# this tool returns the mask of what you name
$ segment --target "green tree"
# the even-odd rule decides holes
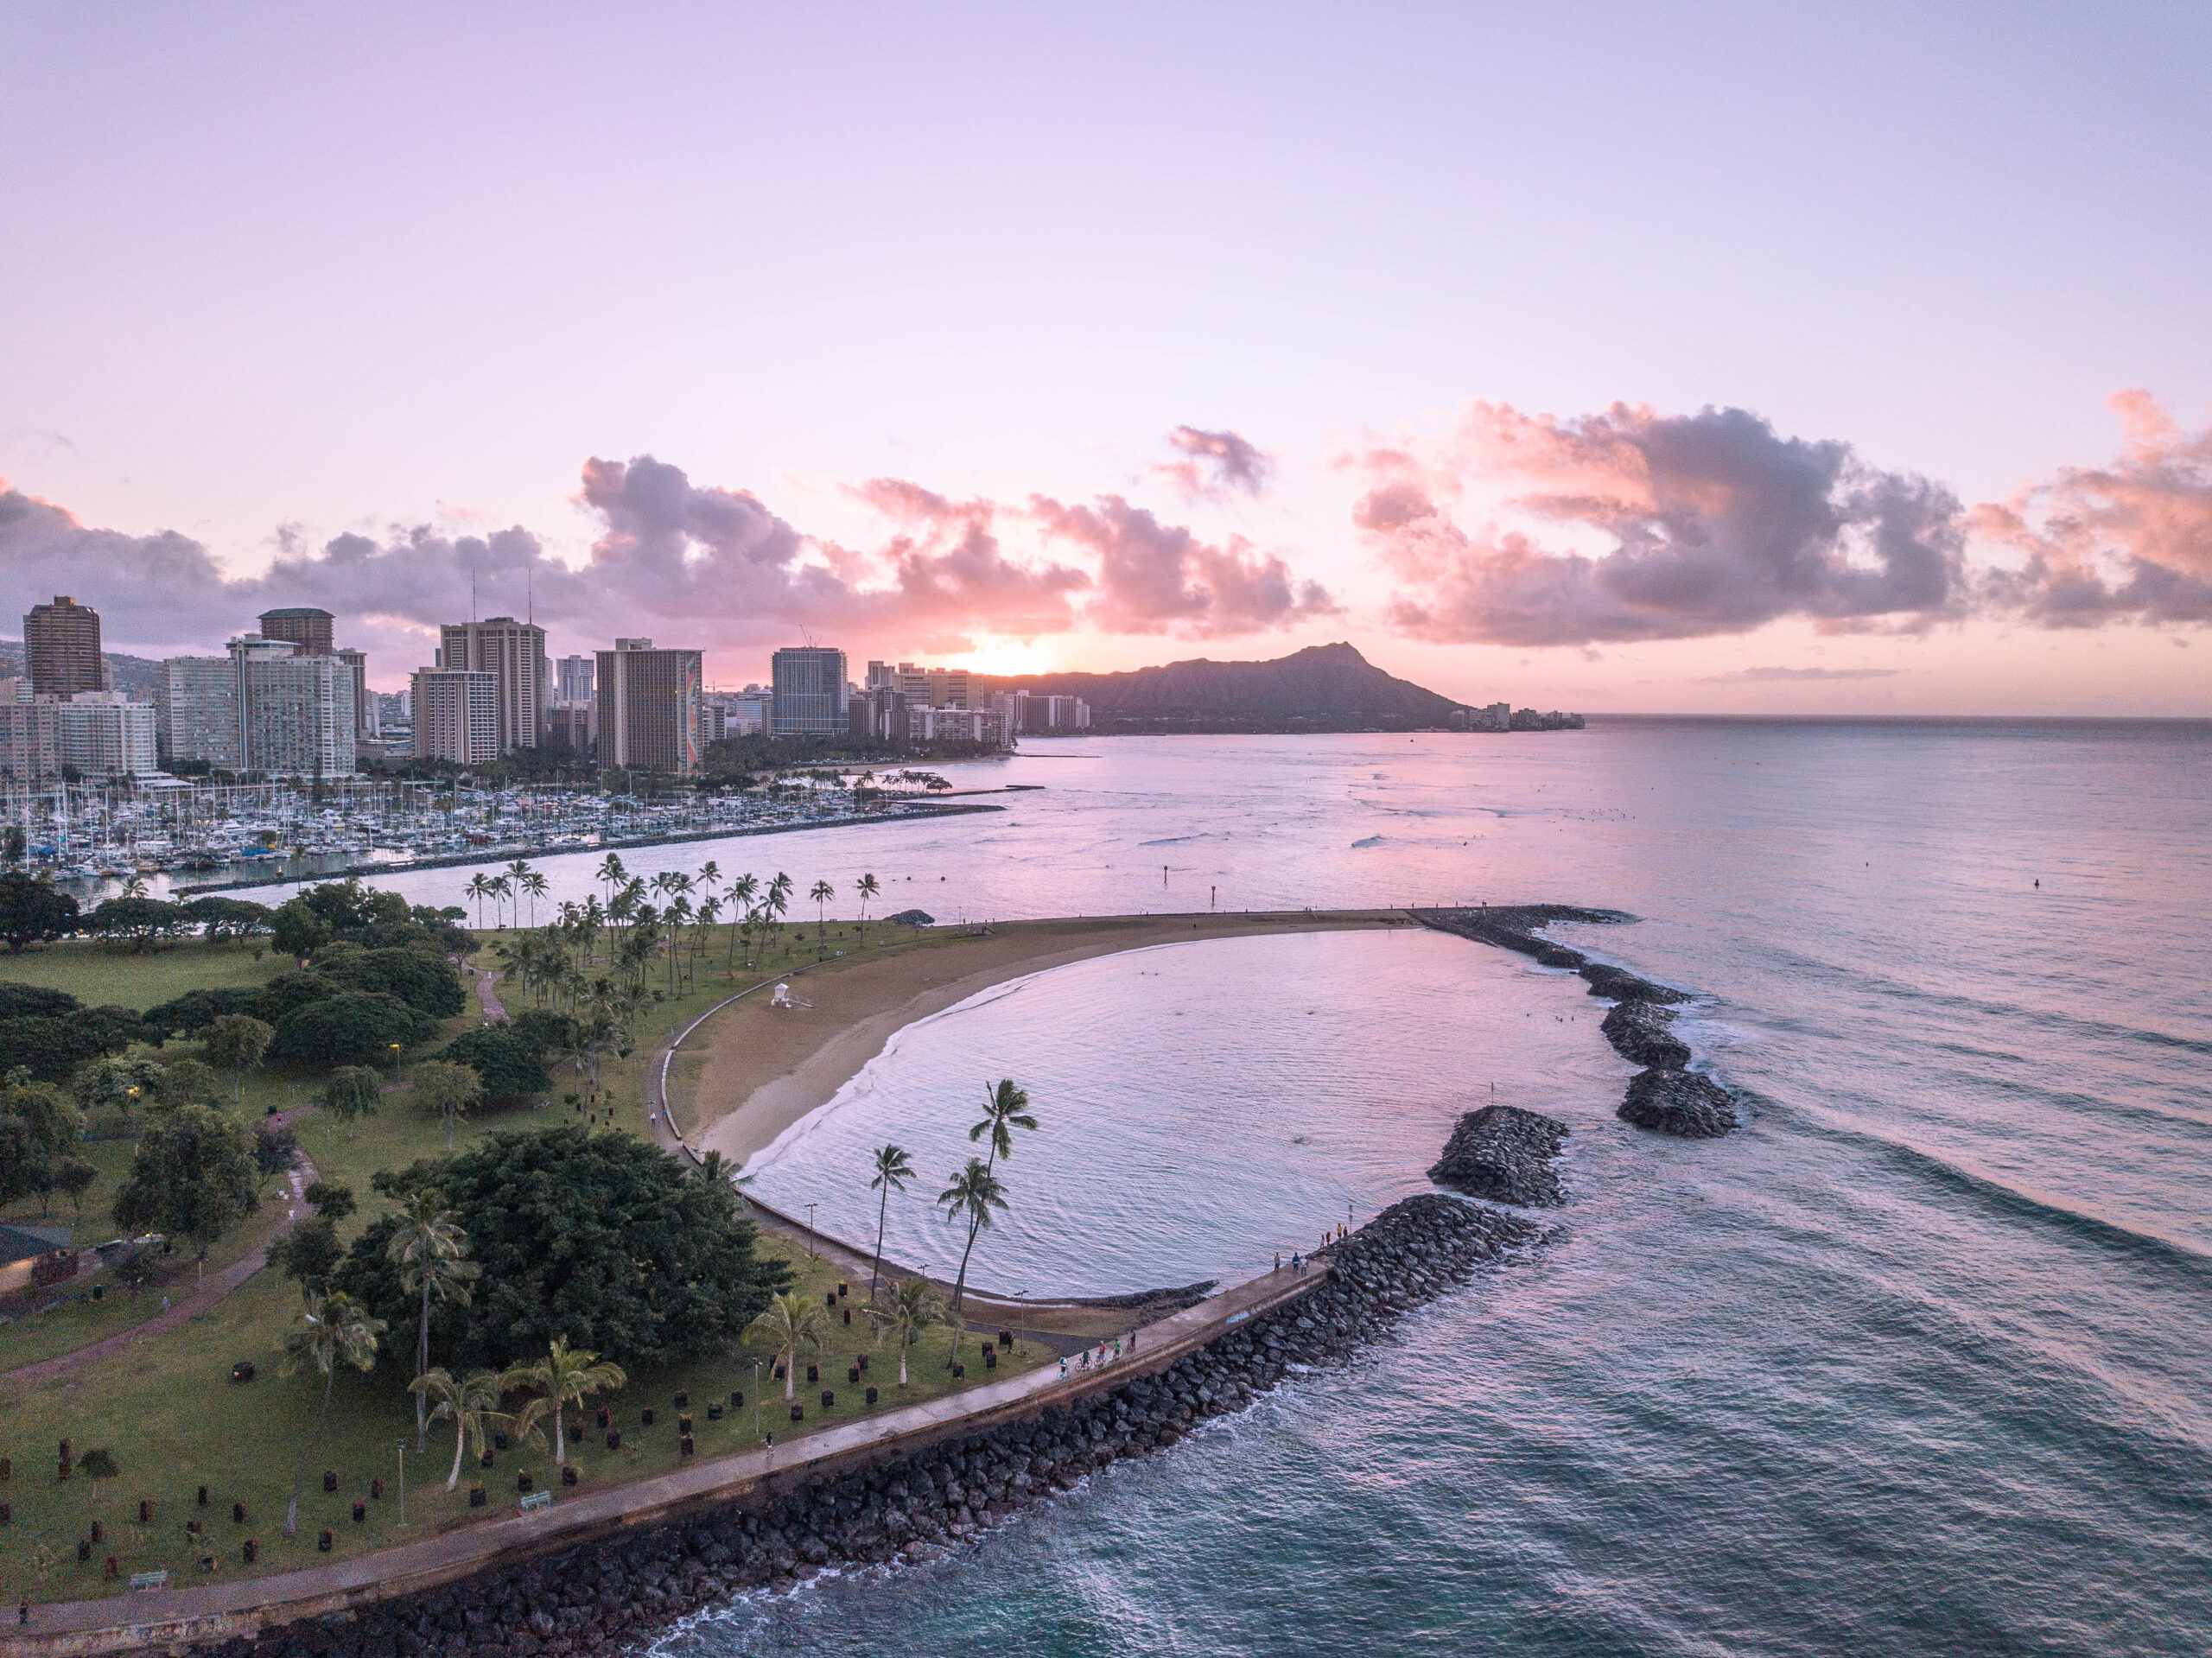
[[[804,1353],[819,1351],[828,1319],[825,1309],[795,1290],[772,1296],[766,1309],[746,1327],[745,1336],[766,1343],[784,1366],[787,1402],[794,1397],[796,1369]]]
[[[281,1373],[287,1378],[311,1371],[323,1377],[322,1396],[315,1427],[296,1470],[286,1518],[286,1536],[296,1536],[299,1496],[304,1477],[326,1426],[338,1368],[342,1363],[365,1373],[374,1363],[378,1337],[388,1326],[341,1291],[311,1300],[296,1321],[288,1339]]]
[[[140,1138],[131,1167],[115,1199],[112,1215],[118,1224],[134,1234],[157,1229],[171,1239],[182,1237],[196,1246],[203,1266],[207,1249],[258,1205],[259,1171],[256,1162],[253,1134],[242,1122],[203,1105],[165,1108],[152,1115]]]
[[[887,1218],[887,1200],[893,1191],[904,1191],[906,1181],[915,1174],[908,1153],[895,1144],[888,1142],[873,1153],[873,1175],[868,1188],[880,1191],[879,1229],[872,1265],[869,1301],[875,1301],[880,1273],[883,1239]]]
[[[381,1101],[381,1078],[378,1071],[365,1066],[343,1066],[331,1072],[318,1096],[319,1106],[343,1125],[346,1138],[353,1138],[358,1119],[377,1113]]]
[[[70,1197],[73,1214],[81,1215],[84,1195],[97,1180],[97,1171],[92,1164],[72,1157],[57,1159],[54,1166],[53,1179],[54,1187]]]
[[[203,1040],[203,1049],[212,1064],[232,1072],[234,1084],[234,1105],[242,1098],[243,1073],[259,1063],[275,1034],[271,1026],[249,1015],[226,1015],[213,1021]]]
[[[64,1016],[0,1019],[0,1061],[29,1069],[38,1079],[59,1084],[67,1083],[82,1064],[105,1055],[121,1054],[144,1032],[138,1014],[122,1007],[83,1008]]]
[[[543,1096],[553,1083],[529,1037],[508,1026],[485,1025],[466,1032],[438,1052],[437,1060],[469,1068],[479,1078],[483,1097],[494,1104],[506,1104]]]
[[[880,1334],[889,1336],[897,1344],[899,1357],[899,1385],[903,1388],[908,1385],[907,1357],[910,1348],[929,1327],[946,1321],[946,1309],[926,1280],[917,1276],[898,1281],[887,1305],[870,1305],[866,1313]]]
[[[269,1247],[268,1263],[300,1285],[304,1301],[309,1302],[327,1291],[330,1279],[346,1256],[344,1248],[339,1240],[334,1217],[318,1213],[296,1222],[289,1232]]]
[[[969,1130],[971,1144],[988,1134],[990,1145],[985,1165],[987,1171],[993,1170],[998,1156],[1010,1156],[1013,1147],[1012,1129],[1017,1128],[1034,1132],[1039,1125],[1029,1110],[1028,1095],[1010,1078],[1002,1078],[995,1088],[987,1089],[987,1102],[983,1117]]]
[[[418,1378],[429,1371],[431,1312],[434,1300],[466,1305],[471,1299],[470,1283],[480,1275],[480,1268],[468,1258],[468,1237],[452,1212],[443,1208],[435,1191],[423,1190],[413,1194],[400,1212],[385,1247],[388,1259],[397,1270],[400,1289],[410,1296],[420,1295],[420,1306],[416,1369]],[[416,1394],[418,1453],[426,1431],[423,1394]]]
[[[859,928],[861,941],[864,945],[868,905],[880,894],[880,888],[877,878],[871,873],[865,873],[856,882],[856,890],[861,902]]]
[[[481,1100],[484,1091],[478,1073],[468,1065],[434,1059],[416,1064],[411,1079],[410,1096],[418,1111],[444,1118],[448,1153],[453,1150],[454,1122]]]
[[[418,1190],[436,1190],[469,1236],[472,1256],[484,1269],[470,1305],[433,1308],[433,1344],[449,1366],[502,1367],[543,1351],[554,1335],[636,1369],[718,1353],[787,1280],[787,1268],[755,1253],[756,1233],[729,1188],[690,1178],[677,1159],[632,1136],[563,1128],[529,1133],[499,1133],[456,1156],[378,1177],[378,1189],[403,1202]],[[373,1221],[353,1244],[338,1281],[388,1318],[412,1320],[417,1310],[384,1253],[398,1218]]]
[[[533,1394],[517,1418],[518,1432],[524,1439],[538,1438],[538,1423],[550,1413],[553,1423],[556,1465],[565,1464],[564,1408],[570,1402],[581,1406],[586,1398],[603,1389],[618,1389],[626,1384],[626,1375],[618,1364],[601,1361],[594,1351],[570,1348],[564,1337],[556,1336],[550,1342],[547,1357],[511,1368],[499,1380],[500,1391],[525,1391]]]
[[[79,1107],[87,1114],[103,1109],[118,1110],[126,1115],[162,1096],[162,1084],[165,1079],[165,1066],[146,1057],[111,1057],[97,1059],[79,1068],[73,1089]]]
[[[957,1348],[959,1326],[957,1321],[963,1303],[965,1273],[979,1232],[992,1225],[991,1210],[1007,1208],[1003,1186],[983,1160],[971,1157],[937,1201],[944,1210],[949,1223],[967,1225],[967,1236],[951,1305],[955,1331],[954,1346]]]
[[[276,1020],[276,1035],[269,1051],[270,1057],[305,1065],[371,1065],[388,1058],[391,1046],[408,1048],[435,1032],[436,1023],[395,997],[384,994],[348,992],[309,1002]]]
[[[135,952],[141,952],[193,924],[191,918],[181,905],[140,896],[124,896],[102,902],[85,920],[82,928],[98,936],[128,942]]]
[[[48,883],[12,868],[0,874],[0,940],[11,954],[19,954],[29,944],[54,941],[75,930],[79,909],[74,899],[57,891]]]
[[[476,904],[477,931],[482,931],[482,905],[485,899],[491,894],[490,879],[485,874],[480,872],[471,877],[463,888],[464,894]]]
[[[502,1400],[500,1375],[488,1369],[475,1370],[457,1380],[441,1366],[416,1378],[410,1386],[414,1391],[437,1401],[429,1413],[431,1421],[450,1418],[456,1421],[456,1450],[446,1489],[451,1492],[457,1487],[466,1440],[473,1437],[480,1459],[489,1435],[495,1428],[511,1424],[514,1419],[497,1409]]]
[[[836,897],[836,888],[826,880],[818,880],[810,892],[810,897],[817,903],[817,954],[826,954],[826,905]]]
[[[321,1216],[334,1222],[343,1220],[357,1211],[358,1204],[353,1188],[343,1184],[318,1178],[305,1188],[302,1197]]]
[[[332,940],[335,931],[331,923],[307,898],[296,898],[276,908],[271,921],[271,937],[274,948],[304,964],[316,950]]]

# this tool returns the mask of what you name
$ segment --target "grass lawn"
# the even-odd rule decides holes
[[[284,1537],[283,1518],[293,1473],[311,1432],[321,1393],[315,1379],[278,1377],[283,1331],[300,1305],[293,1285],[264,1273],[205,1315],[87,1375],[65,1378],[8,1400],[0,1420],[0,1452],[14,1461],[3,1498],[13,1505],[12,1522],[0,1533],[0,1600],[91,1598],[122,1589],[132,1573],[162,1567],[178,1583],[202,1579],[201,1555],[212,1552],[222,1576],[255,1575],[292,1569],[317,1560],[316,1531],[330,1527],[338,1553],[351,1554],[513,1513],[518,1473],[529,1472],[537,1490],[561,1491],[550,1448],[518,1446],[496,1455],[492,1470],[465,1462],[457,1490],[444,1490],[455,1446],[450,1423],[434,1425],[424,1455],[416,1454],[411,1399],[397,1369],[340,1378],[324,1438],[307,1471],[296,1539]],[[806,1424],[792,1424],[766,1350],[737,1344],[726,1356],[639,1373],[607,1400],[622,1445],[610,1451],[590,1412],[569,1417],[570,1459],[590,1486],[651,1477],[681,1464],[677,1392],[688,1389],[698,1457],[724,1455],[760,1444],[757,1426],[790,1445],[810,1431],[938,1395],[954,1387],[945,1363],[950,1331],[931,1331],[910,1362],[911,1388],[898,1388],[896,1351],[877,1346],[855,1299],[851,1326],[834,1321],[821,1359],[823,1382],[796,1382]],[[109,1448],[121,1471],[113,1479],[56,1478],[58,1443],[66,1436],[78,1457],[94,1445]],[[811,1297],[835,1292],[838,1280],[827,1264],[770,1240],[763,1249],[792,1262],[798,1287]],[[1048,1348],[1019,1348],[993,1372],[972,1363],[967,1385],[1052,1361]],[[865,1350],[881,1401],[872,1411],[848,1369]],[[97,1518],[106,1534],[87,1565],[76,1561],[76,1545]],[[231,1365],[251,1358],[259,1373],[251,1384],[230,1383]],[[400,1522],[397,1481],[404,1445],[408,1483],[407,1523]],[[259,1563],[245,1568],[240,1547],[249,1536],[261,1544]],[[467,1492],[480,1483],[487,1505],[471,1510]],[[118,1560],[118,1580],[102,1577],[107,1553]],[[140,1499],[153,1502],[151,1523],[137,1522]],[[335,1494],[321,1490],[326,1469],[340,1476]],[[356,1497],[368,1504],[363,1522],[350,1517]],[[831,1409],[819,1404],[824,1384],[837,1395]],[[235,1502],[247,1505],[244,1524],[231,1519]],[[386,1484],[382,1499],[369,1496],[376,1476]],[[197,1540],[184,1528],[195,1518],[206,1528]],[[723,1406],[723,1420],[708,1420],[709,1403]],[[195,1502],[200,1484],[209,1487],[209,1507]],[[385,1338],[404,1350],[406,1331]]]
[[[205,1553],[228,1576],[277,1572],[318,1560],[316,1531],[331,1527],[337,1553],[352,1554],[513,1512],[518,1473],[559,1494],[550,1448],[513,1446],[489,1470],[467,1465],[456,1492],[443,1490],[454,1451],[450,1423],[437,1425],[418,1458],[404,1377],[392,1368],[339,1378],[326,1435],[307,1471],[296,1539],[283,1535],[283,1507],[320,1400],[315,1381],[278,1377],[284,1336],[301,1304],[296,1285],[264,1271],[198,1318],[103,1362],[30,1388],[0,1389],[0,1455],[13,1462],[0,1496],[13,1515],[0,1534],[0,1600],[84,1598],[122,1591],[131,1573],[164,1567],[176,1583],[200,1579]],[[792,1423],[765,1351],[735,1343],[726,1354],[631,1377],[609,1402],[622,1444],[611,1451],[587,1411],[571,1427],[570,1461],[592,1485],[647,1477],[680,1465],[676,1393],[689,1391],[697,1455],[713,1457],[757,1445],[760,1429],[789,1444],[810,1431],[871,1413],[848,1369],[868,1350],[881,1412],[949,1391],[948,1330],[932,1331],[911,1361],[912,1387],[898,1388],[896,1352],[877,1348],[855,1299],[845,1299],[821,1355],[823,1382],[796,1384],[806,1422]],[[352,1185],[363,1210],[340,1227],[348,1240],[388,1206],[369,1189],[373,1172],[445,1153],[444,1129],[393,1096],[353,1136],[313,1113],[296,1121],[300,1143],[323,1178]],[[749,982],[818,959],[812,927],[789,931],[753,970],[728,976],[719,947],[698,963],[696,987],[642,1014],[633,1056],[602,1066],[618,1127],[643,1132],[645,1067],[670,1030]],[[150,989],[131,977],[143,966],[195,955],[210,976],[276,967],[228,946],[133,959],[126,952],[50,950],[17,959],[45,965],[61,956],[74,980],[45,977],[90,1001],[149,1005],[199,984],[251,980],[175,974]],[[121,1293],[0,1329],[0,1369],[30,1362],[124,1328],[159,1305],[156,1289],[134,1311]],[[130,1153],[125,1142],[90,1142],[102,1181],[86,1198],[80,1238],[111,1236],[104,1217]],[[320,1079],[258,1071],[247,1078],[242,1110],[251,1118],[308,1102]],[[499,1130],[575,1120],[558,1101],[569,1079],[556,1070],[555,1103],[462,1123],[457,1149]],[[817,1298],[836,1291],[836,1271],[795,1246],[764,1237],[762,1249],[792,1264],[797,1288]],[[57,1445],[66,1437],[78,1458],[94,1446],[108,1448],[121,1471],[111,1479],[57,1478]],[[226,1240],[212,1261],[237,1259],[283,1211],[282,1186],[271,1181],[263,1215]],[[994,1372],[975,1364],[962,1387],[1052,1360],[1048,1348],[1019,1349]],[[928,935],[871,925],[868,951],[929,947]],[[830,950],[858,948],[849,923],[830,926]],[[105,1534],[86,1565],[75,1554],[97,1519]],[[257,1367],[251,1384],[227,1380],[240,1359]],[[248,1537],[261,1545],[258,1564],[244,1567],[240,1547]],[[527,992],[502,986],[510,1012],[529,1006]],[[405,1445],[406,1523],[400,1521],[397,1481]],[[485,1508],[467,1506],[472,1483],[487,1490]],[[384,1339],[404,1356],[408,1333],[394,1330]],[[447,1034],[476,1022],[473,1004]],[[109,1553],[118,1560],[118,1579],[101,1575]],[[334,1494],[321,1490],[326,1469],[339,1476]],[[140,1500],[152,1503],[150,1523],[138,1523]],[[486,937],[476,960],[496,967]],[[232,1521],[231,1503],[245,1503],[246,1521]],[[367,1505],[361,1523],[351,1519],[356,1497]],[[819,1403],[823,1384],[836,1394],[832,1408]]]
[[[69,941],[28,950],[19,955],[0,956],[0,980],[27,983],[73,994],[88,1006],[121,1006],[141,1011],[194,989],[260,985],[292,964],[262,941],[177,942],[136,955],[126,946],[85,941]]]

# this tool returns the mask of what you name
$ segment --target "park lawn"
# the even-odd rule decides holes
[[[143,953],[135,953],[126,945],[75,940],[33,948],[16,956],[0,956],[0,980],[32,984],[74,994],[87,1006],[120,1006],[141,1011],[195,989],[263,984],[293,964],[260,940],[191,940],[162,944]]]
[[[423,1454],[416,1453],[411,1399],[398,1369],[345,1374],[336,1383],[328,1425],[303,1482],[297,1538],[284,1537],[283,1508],[321,1398],[315,1379],[279,1377],[283,1332],[300,1305],[294,1286],[263,1273],[208,1312],[88,1375],[62,1378],[9,1399],[0,1416],[0,1454],[12,1458],[12,1522],[0,1533],[0,1600],[91,1598],[123,1590],[132,1573],[165,1568],[176,1584],[202,1579],[201,1554],[213,1554],[220,1577],[264,1575],[316,1562],[316,1532],[330,1528],[336,1554],[349,1555],[514,1513],[518,1474],[529,1472],[537,1490],[562,1491],[550,1447],[511,1447],[487,1470],[468,1461],[454,1493],[443,1490],[454,1451],[451,1423],[434,1424]],[[689,1391],[697,1456],[709,1458],[755,1447],[764,1430],[787,1445],[819,1429],[1049,1363],[1050,1350],[1026,1345],[986,1371],[973,1337],[963,1341],[970,1375],[955,1384],[947,1368],[950,1330],[931,1330],[910,1361],[912,1387],[898,1388],[896,1352],[875,1344],[855,1296],[847,1297],[854,1324],[833,1323],[820,1360],[824,1382],[795,1387],[807,1420],[793,1424],[765,1349],[740,1343],[725,1355],[633,1374],[607,1401],[622,1444],[613,1451],[592,1420],[596,1403],[568,1416],[569,1458],[590,1486],[646,1478],[681,1465],[676,1393]],[[839,1281],[828,1264],[778,1240],[763,1239],[762,1251],[793,1265],[796,1287],[811,1298],[834,1293]],[[67,1436],[78,1457],[94,1445],[108,1447],[121,1469],[114,1479],[55,1478],[57,1444]],[[881,1399],[873,1408],[848,1379],[849,1365],[866,1350]],[[75,1547],[98,1517],[106,1534],[88,1564],[78,1563]],[[242,1359],[257,1364],[253,1382],[230,1383],[230,1366]],[[400,1523],[397,1478],[405,1445],[407,1522]],[[249,1536],[260,1542],[259,1563],[245,1568],[240,1547]],[[384,1340],[404,1359],[408,1333],[394,1330]],[[137,1523],[140,1498],[153,1502],[152,1524]],[[480,1483],[487,1505],[470,1509],[467,1491]],[[322,1491],[323,1471],[339,1474],[338,1491]],[[118,1558],[118,1579],[102,1577],[107,1554]],[[367,1505],[362,1523],[350,1517],[357,1496]],[[837,1398],[826,1411],[819,1401],[825,1383]],[[200,1540],[183,1529],[194,1518],[206,1528]],[[723,1420],[708,1420],[709,1402],[724,1406]],[[376,1476],[386,1483],[383,1498],[369,1496]],[[245,1522],[231,1519],[235,1502],[245,1503]],[[200,1483],[209,1487],[209,1507],[195,1502]]]

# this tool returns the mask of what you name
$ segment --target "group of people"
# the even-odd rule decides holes
[[[1319,1248],[1324,1249],[1349,1237],[1351,1229],[1348,1224],[1335,1227],[1325,1233]],[[1309,1263],[1309,1258],[1294,1251],[1290,1258],[1291,1267],[1294,1274],[1302,1274]],[[1274,1256],[1274,1270],[1280,1272],[1285,1264],[1279,1250]]]
[[[1115,1337],[1109,1342],[1102,1338],[1096,1350],[1096,1363],[1102,1367],[1112,1361],[1118,1361],[1123,1355],[1122,1337]],[[1080,1369],[1088,1369],[1094,1363],[1093,1350],[1087,1348],[1078,1355],[1077,1362]],[[1059,1360],[1059,1375],[1064,1380],[1069,1373],[1069,1360],[1064,1355]],[[1132,1331],[1127,1338],[1128,1352],[1134,1354],[1136,1350],[1137,1339],[1135,1332]]]

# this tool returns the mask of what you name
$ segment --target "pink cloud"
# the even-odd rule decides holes
[[[1845,442],[1783,438],[1759,416],[1735,408],[1674,416],[1624,403],[1574,419],[1525,415],[1508,405],[1475,402],[1442,439],[1369,447],[1342,462],[1369,482],[1352,518],[1397,582],[1386,613],[1402,632],[1431,640],[1536,645],[1685,638],[1746,632],[1783,616],[1804,616],[1832,628],[1915,627],[1961,611],[1964,600],[1961,511],[1949,492],[1922,478],[1870,467]],[[1464,504],[1482,490],[1500,511],[1537,522],[1534,531],[1469,515]],[[1539,541],[1545,527],[1599,543],[1594,551]]]
[[[1236,492],[1255,498],[1265,492],[1275,468],[1274,458],[1232,430],[1211,431],[1183,424],[1171,430],[1166,440],[1179,458],[1155,465],[1151,471],[1172,485],[1183,500],[1223,499]]]

